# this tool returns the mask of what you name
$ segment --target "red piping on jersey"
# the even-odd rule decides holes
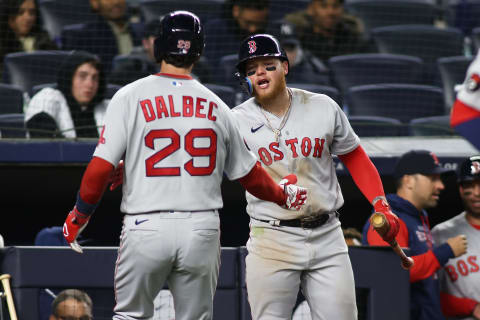
[[[480,225],[478,225],[474,224],[467,220],[470,225],[477,230],[480,230]]]
[[[283,190],[271,177],[265,170],[258,161],[257,162],[250,172],[245,176],[239,179],[239,181],[246,190],[253,195],[258,198],[262,200],[269,201],[276,203],[281,206],[285,204],[286,197]]]
[[[164,76],[174,78],[181,79],[192,80],[193,78],[191,76],[187,75],[174,74],[166,73],[162,73],[160,72],[154,75],[159,76]]]
[[[372,203],[373,199],[378,196],[385,196],[382,182],[379,174],[376,168],[364,150],[362,146],[359,145],[355,150],[343,155],[338,155],[339,159],[344,163],[357,186],[370,203]]]
[[[480,116],[480,111],[475,109],[468,105],[457,99],[453,107],[451,116],[450,121],[450,125],[453,127],[475,118],[479,118]]]
[[[85,202],[89,204],[95,204],[99,202],[104,192],[109,181],[110,176],[114,168],[111,163],[101,158],[97,157],[93,157],[88,166],[83,176],[81,184],[79,193],[81,199]]]

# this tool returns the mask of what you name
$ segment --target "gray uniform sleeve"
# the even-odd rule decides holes
[[[345,114],[336,102],[331,99],[331,103],[334,110],[334,117],[335,121],[334,130],[334,135],[331,147],[331,154],[342,155],[350,152],[357,148],[360,142],[359,137],[355,133],[348,120]]]
[[[123,90],[123,92],[119,92],[113,97],[108,106],[104,120],[104,126],[96,149],[93,155],[103,159],[111,163],[115,166],[117,165],[126,150],[128,133],[128,123],[127,121],[129,118],[128,97]]]

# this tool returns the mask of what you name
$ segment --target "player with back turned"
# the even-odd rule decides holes
[[[64,236],[75,251],[82,251],[76,239],[88,222],[100,199],[116,164],[124,157],[123,193],[121,211],[125,214],[115,270],[114,288],[116,300],[114,319],[145,319],[153,317],[153,301],[166,281],[173,296],[177,320],[208,320],[212,318],[212,307],[219,269],[220,255],[219,208],[223,206],[220,186],[224,172],[231,179],[237,179],[250,192],[260,198],[292,210],[299,210],[306,200],[306,190],[293,184],[297,177],[290,175],[278,185],[257,162],[256,158],[247,148],[238,131],[230,109],[214,94],[189,75],[193,65],[199,58],[204,48],[203,28],[198,17],[187,11],[175,11],[163,17],[160,34],[155,41],[155,57],[161,64],[161,72],[138,80],[120,89],[114,96],[107,109],[104,128],[93,157],[84,174],[74,209],[69,213],[64,224]]]
[[[449,260],[440,273],[440,294],[443,314],[454,319],[473,320],[480,320],[480,155],[475,155],[464,160],[459,169],[458,180],[460,195],[464,204],[465,211],[450,219],[435,226],[431,231],[435,242],[441,243],[459,234],[465,235],[468,241],[468,248],[466,254]]]
[[[279,179],[289,171],[298,175],[298,182],[309,189],[309,202],[300,212],[288,212],[247,192],[247,211],[250,216],[250,236],[247,244],[248,252],[246,259],[246,282],[253,320],[290,319],[300,288],[311,308],[311,315],[314,320],[326,319],[347,320],[357,319],[353,273],[337,212],[344,202],[336,174],[333,155],[337,155],[346,166],[360,190],[377,211],[384,213],[391,226],[384,239],[393,240],[398,230],[397,218],[390,210],[385,198],[382,183],[377,170],[365,152],[344,113],[335,101],[325,95],[287,87],[286,79],[289,69],[288,58],[275,37],[267,34],[258,34],[246,38],[240,45],[237,68],[243,85],[253,97],[233,109],[241,133],[250,149],[255,153],[272,177]]]

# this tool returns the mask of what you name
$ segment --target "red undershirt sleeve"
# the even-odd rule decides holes
[[[410,281],[411,283],[419,281],[427,278],[434,274],[437,270],[441,267],[439,262],[432,250],[428,250],[427,252],[422,254],[410,257],[415,261],[413,267],[409,270],[410,274]],[[408,242],[409,236],[408,229],[404,221],[400,219],[399,221],[400,227],[396,239],[398,243],[401,247],[409,247]],[[380,246],[388,246],[389,244],[384,241],[373,228],[370,224],[367,234],[367,241],[369,245]]]
[[[260,163],[261,162],[257,162],[250,172],[245,176],[239,179],[239,181],[244,188],[250,193],[256,197],[262,200],[269,201],[276,203],[281,206],[285,204],[285,199],[286,197],[283,190],[271,177],[262,167]]]
[[[440,294],[442,311],[446,317],[466,317],[471,316],[475,307],[479,302],[469,298],[462,298],[449,294],[445,292],[441,292]]]
[[[337,156],[347,168],[355,183],[362,193],[368,200],[371,204],[377,196],[385,196],[382,182],[379,174],[376,168],[362,147],[359,145],[356,149],[346,154]]]
[[[81,199],[85,202],[89,204],[95,204],[99,202],[104,192],[109,181],[109,178],[114,168],[114,166],[109,162],[101,158],[97,157],[93,157],[88,166],[83,176],[80,188],[79,195]]]

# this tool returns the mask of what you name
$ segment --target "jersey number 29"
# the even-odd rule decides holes
[[[185,151],[193,157],[209,157],[209,165],[206,167],[194,167],[194,159],[191,159],[184,164],[185,169],[191,176],[201,176],[210,175],[214,170],[216,166],[217,138],[215,131],[209,128],[207,129],[192,129],[185,135],[184,140]],[[179,176],[181,167],[155,167],[155,165],[175,152],[180,149],[180,141],[181,137],[174,129],[162,129],[160,130],[151,130],[145,137],[145,145],[154,150],[154,141],[157,139],[170,139],[171,143],[154,154],[145,160],[146,170],[147,177],[162,176]],[[210,146],[199,148],[194,146],[194,140],[197,138],[209,138],[210,142]]]

